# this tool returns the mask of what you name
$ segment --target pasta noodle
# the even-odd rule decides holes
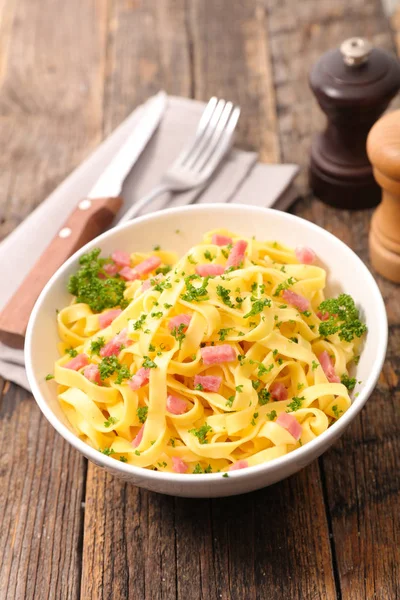
[[[245,239],[231,232],[218,230],[207,233],[201,242],[179,259],[175,254],[158,249],[151,253],[115,252],[110,259],[101,259],[97,250],[81,262],[81,269],[69,284],[74,296],[73,302],[58,313],[59,348],[61,356],[53,368],[60,404],[69,422],[79,436],[96,449],[116,459],[139,467],[178,473],[215,473],[261,464],[288,453],[319,436],[348,409],[351,403],[350,394],[357,382],[349,376],[348,367],[358,356],[366,327],[360,321],[352,299],[344,294],[337,299],[325,300],[326,273],[308,248],[294,250],[279,243]]]

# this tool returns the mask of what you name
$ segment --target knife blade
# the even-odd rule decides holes
[[[166,108],[167,96],[163,91],[143,105],[143,114],[133,131],[98,179],[87,196],[80,201],[66,222],[37,261],[0,314],[0,341],[12,347],[22,348],[26,329],[34,304],[46,283],[59,267],[75,252],[110,226],[123,203],[120,195],[125,178],[140,155],[158,126]]]
[[[145,113],[131,134],[102,174],[92,188],[87,197],[93,199],[104,197],[118,197],[121,192],[123,183],[128,174],[152,136],[161,119],[165,111],[167,102],[167,95],[162,91],[149,100],[143,108]]]

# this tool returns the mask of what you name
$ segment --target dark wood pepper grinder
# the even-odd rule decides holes
[[[400,110],[396,110],[385,115],[375,123],[368,136],[367,145],[368,154],[373,166],[375,179],[382,189],[382,201],[376,210],[372,218],[369,238],[370,254],[372,265],[380,274],[396,283],[400,283]]]
[[[366,141],[368,133],[374,123],[381,115],[400,88],[400,62],[381,49],[373,48],[367,40],[362,38],[351,38],[342,43],[339,49],[329,51],[322,56],[310,72],[310,85],[322,110],[327,114],[328,122],[325,131],[316,135],[313,140],[311,150],[310,175],[310,185],[315,195],[324,202],[333,206],[348,209],[360,209],[374,206],[379,203],[381,191],[374,179],[366,150]]]

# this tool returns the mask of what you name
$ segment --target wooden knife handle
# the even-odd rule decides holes
[[[23,348],[25,334],[30,315],[37,298],[45,285],[60,266],[77,250],[100,234],[109,226],[122,205],[122,199],[117,197],[111,198],[87,199],[82,200],[28,274],[0,314],[0,340],[10,346],[18,348]]]

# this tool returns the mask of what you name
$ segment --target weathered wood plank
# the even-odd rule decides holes
[[[396,297],[399,288],[377,277],[386,302],[392,334],[389,338],[389,352],[380,383],[360,416],[338,444],[321,459],[324,481],[333,536],[333,549],[338,579],[343,600],[398,597],[399,591],[399,517],[398,508],[400,497],[398,478],[399,434],[395,411],[399,390],[397,377],[398,363],[396,352],[399,343],[397,334],[400,315]],[[355,21],[358,33],[366,35],[382,47],[393,49],[390,32],[378,2],[370,2],[357,5],[309,1],[302,4],[301,18],[294,19],[289,3],[281,2],[277,5],[267,2],[271,10],[272,44],[282,149],[284,158],[307,166],[311,131],[322,127],[323,118],[311,98],[307,83],[307,73],[318,54],[339,44],[342,39],[353,34]],[[367,264],[368,232],[371,212],[353,213],[329,208],[310,198],[296,205],[296,213],[326,228],[351,246]],[[289,60],[288,47],[301,54],[301,60]],[[306,176],[304,171],[301,188],[307,191]]]
[[[7,235],[37,204],[47,196],[102,138],[102,104],[106,33],[105,28],[107,0],[70,1],[66,2],[45,0],[39,3],[22,0],[3,4],[3,13],[7,6],[8,27],[3,39],[0,80],[0,138],[2,142],[0,161],[0,203],[2,210],[0,225],[0,239]]]
[[[125,598],[133,596],[143,599],[167,599],[190,600],[218,598],[225,600],[253,600],[270,597],[275,599],[300,600],[316,598],[336,598],[323,498],[319,480],[318,463],[314,463],[299,474],[281,483],[255,493],[233,498],[206,500],[176,499],[144,491],[119,481],[93,465],[89,465],[87,489],[83,574],[81,597],[87,600],[94,598],[104,600]]]
[[[138,1],[112,0],[110,14],[110,29],[108,46],[104,104],[105,114],[105,132],[109,133],[139,104],[161,89],[170,94],[185,96],[190,96],[191,88],[190,57],[185,21],[186,7],[184,0],[164,0],[160,2],[156,0]]]
[[[0,3],[0,137],[2,150],[0,158],[0,203],[1,209],[0,238],[8,234],[82,159],[101,137],[103,76],[106,41],[105,29],[107,0],[92,0],[82,3],[78,0],[33,2],[22,0]],[[81,553],[83,515],[81,510],[86,468],[84,459],[62,440],[43,417],[30,395],[13,385],[4,398],[0,416],[1,471],[0,504],[1,523],[0,534],[0,597],[15,600],[38,598],[77,599],[80,593]]]
[[[400,430],[398,416],[398,409],[400,397],[398,348],[400,344],[400,309],[398,301],[399,287],[376,275],[386,304],[390,329],[388,352],[386,361],[377,387],[360,415],[341,439],[321,460],[326,488],[329,513],[332,524],[335,557],[343,600],[368,600],[372,598],[397,598],[400,594],[400,517],[398,508],[400,504],[400,485],[398,476],[400,448]],[[369,223],[372,211],[356,212],[339,211],[315,201],[311,203],[298,203],[296,213],[323,226],[343,240],[369,265],[367,248]]]
[[[81,456],[59,437],[41,414],[34,400],[26,392],[12,385],[2,401],[0,416],[0,470],[1,474],[0,499],[0,597],[5,599],[26,600],[37,598],[59,598],[73,600],[79,598],[81,532],[83,519],[81,504],[84,492],[85,464]]]
[[[264,10],[253,0],[246,2],[232,2],[228,0],[194,0],[188,4],[188,24],[191,42],[193,69],[193,96],[204,101],[215,95],[240,104],[242,110],[236,138],[237,144],[244,148],[258,151],[262,162],[279,162],[280,152],[277,135],[275,96],[271,67],[267,16]]]

